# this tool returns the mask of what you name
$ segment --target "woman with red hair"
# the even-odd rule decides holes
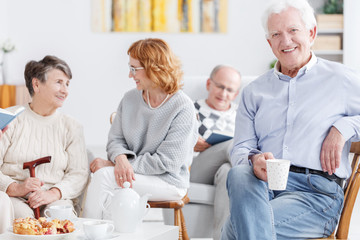
[[[129,77],[135,81],[136,88],[127,92],[121,101],[109,133],[107,148],[108,160],[97,158],[90,165],[90,169],[94,174],[88,189],[84,212],[84,217],[97,218],[103,218],[100,200],[105,190],[111,191],[118,186],[123,187],[124,182],[130,182],[133,189],[141,195],[151,194],[150,200],[175,200],[182,199],[185,195],[189,186],[189,167],[192,161],[193,149],[197,139],[197,122],[192,100],[180,90],[181,86],[182,72],[180,62],[170,49],[167,43],[160,39],[145,39],[133,43],[128,50],[129,60]]]

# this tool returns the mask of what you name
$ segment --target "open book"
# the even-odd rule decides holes
[[[213,145],[229,140],[233,138],[233,133],[225,132],[224,131],[214,130],[210,136],[206,139],[206,142],[212,145]]]
[[[15,106],[4,109],[0,108],[0,127],[1,131],[3,129],[13,120],[22,112],[23,112],[25,108],[22,106]]]

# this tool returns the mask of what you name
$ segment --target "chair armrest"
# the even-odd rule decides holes
[[[187,194],[182,198],[184,199],[172,201],[150,201],[148,202],[151,208],[170,208],[179,209],[183,207],[183,206],[189,202],[189,198],[188,198]]]

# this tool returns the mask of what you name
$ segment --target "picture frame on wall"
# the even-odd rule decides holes
[[[188,33],[223,33],[227,32],[227,16],[228,0],[92,0],[92,30],[95,32],[166,32],[179,33],[183,32]]]

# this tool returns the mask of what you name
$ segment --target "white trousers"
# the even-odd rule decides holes
[[[0,234],[6,232],[8,228],[12,225],[12,222],[14,218],[14,211],[12,203],[8,195],[4,192],[0,191],[0,207],[1,211],[0,218]]]
[[[100,219],[108,218],[107,214],[104,214],[102,206],[105,202],[107,198],[103,196],[107,196],[106,191],[110,191],[113,192],[115,188],[119,188],[116,182],[114,172],[114,167],[104,167],[94,173],[92,177],[89,185],[87,191],[83,213],[83,217],[87,218],[91,218]],[[185,195],[188,189],[182,189],[178,188],[173,185],[167,183],[156,176],[147,175],[135,174],[136,181],[133,181],[133,185],[132,188],[141,196],[146,194],[150,194],[149,200],[154,201],[158,201],[177,200],[182,199]]]

